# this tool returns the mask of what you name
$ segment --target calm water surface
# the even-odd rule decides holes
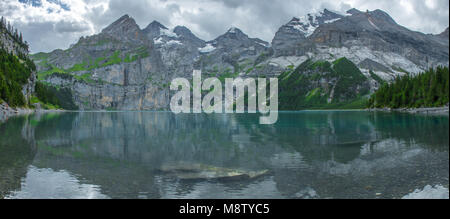
[[[363,112],[314,111],[310,112],[282,112],[277,124],[269,126],[259,125],[259,115],[177,115],[167,112],[52,113],[11,118],[0,124],[0,198],[400,198],[416,189],[429,185],[442,185],[447,188],[449,183],[449,117]],[[234,170],[256,171],[269,170],[267,174],[254,179],[216,180],[185,180],[163,171],[164,167],[178,165],[197,165]]]

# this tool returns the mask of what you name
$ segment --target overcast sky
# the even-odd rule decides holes
[[[257,37],[270,42],[278,28],[289,21],[293,16],[302,16],[309,13],[327,9],[343,12],[353,7],[363,11],[379,9],[386,11],[400,24],[414,30],[426,33],[441,33],[449,24],[449,0],[340,0],[241,0],[0,0],[0,15],[5,17],[24,34],[24,38],[30,43],[32,53],[44,51],[45,52],[60,48],[65,49],[77,41],[79,37],[98,33],[105,27],[123,15],[128,14],[133,17],[141,28],[145,28],[151,21],[156,20],[169,27],[184,25],[193,31],[196,35],[205,40],[211,40],[224,33],[232,26],[240,28],[251,37]]]

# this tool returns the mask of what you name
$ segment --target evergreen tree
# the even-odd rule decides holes
[[[387,107],[392,108],[417,107],[431,107],[442,106],[449,103],[449,72],[448,67],[437,67],[439,68],[429,70],[414,77],[407,75],[401,77],[397,77],[392,84],[385,84],[374,94],[372,96],[367,105],[372,108],[374,107],[379,108]]]

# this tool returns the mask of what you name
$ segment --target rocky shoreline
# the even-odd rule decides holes
[[[15,116],[26,115],[38,112],[61,112],[64,110],[45,110],[39,109],[19,108],[14,108],[10,107],[7,103],[3,102],[4,103],[0,103],[0,122],[4,122],[5,121],[9,118]]]
[[[413,114],[436,115],[449,115],[449,105],[444,107],[426,108],[405,108],[395,109],[387,108],[371,109],[367,109],[367,111],[372,112],[392,112],[409,113]],[[62,112],[66,110],[45,110],[39,109],[17,108],[13,108],[4,102],[0,104],[0,122],[2,122],[13,116],[25,115],[34,113],[39,112]]]
[[[389,108],[377,109],[368,109],[368,111],[379,112],[396,112],[407,113],[416,114],[435,115],[449,115],[449,106],[445,106],[445,107],[424,108],[405,108],[393,109]]]

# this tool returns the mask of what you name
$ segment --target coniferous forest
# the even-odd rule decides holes
[[[36,71],[36,67],[33,61],[25,54],[19,52],[18,50],[16,56],[12,52],[8,52],[2,43],[0,41],[0,100],[7,102],[11,106],[15,107],[26,106],[27,104],[22,92],[22,87],[27,83],[32,71]],[[9,24],[7,25],[2,17],[0,24],[0,31],[10,35],[11,37],[19,46],[28,50],[28,44],[23,41],[22,35]]]
[[[0,47],[0,98],[6,102],[11,106],[15,107],[20,106],[24,106],[27,104],[24,97],[22,93],[22,86],[26,84],[30,76],[32,71],[36,68],[33,62],[27,58],[23,64],[20,59],[11,53],[9,53],[4,49]]]
[[[372,96],[369,101],[368,106],[371,108],[409,108],[432,107],[436,107],[443,106],[449,103],[449,71],[448,67],[437,67],[439,68],[429,70],[416,76],[405,75],[405,76],[396,78],[394,82],[390,84],[385,84],[376,92]]]

